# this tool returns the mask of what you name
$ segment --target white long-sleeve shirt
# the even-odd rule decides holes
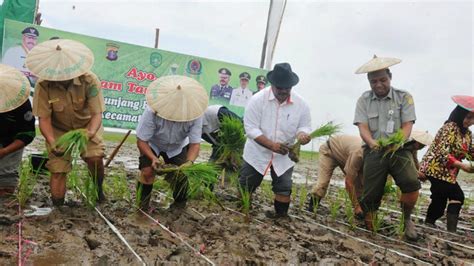
[[[244,123],[247,139],[244,149],[243,157],[245,161],[255,168],[260,173],[264,175],[271,165],[279,177],[290,168],[294,166],[294,162],[289,159],[288,155],[283,155],[275,153],[257,143],[254,139],[262,135],[273,141],[288,144],[293,144],[298,133],[303,132],[309,134],[311,131],[311,118],[309,106],[298,94],[292,91],[288,100],[280,104],[269,87],[262,90],[251,98],[245,110],[244,119]]]
[[[230,105],[245,107],[252,96],[253,94],[254,93],[247,88],[243,89],[240,87],[232,90],[232,94],[230,100]]]

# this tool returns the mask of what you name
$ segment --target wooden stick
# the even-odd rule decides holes
[[[129,130],[124,137],[120,143],[114,150],[111,155],[107,160],[105,164],[105,167],[108,167],[110,163],[116,155],[121,147],[128,137],[130,135],[131,131],[132,130]]]

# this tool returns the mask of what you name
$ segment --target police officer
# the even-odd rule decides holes
[[[267,83],[266,77],[262,75],[258,75],[260,76],[257,76],[256,81],[257,88],[257,92],[254,93],[256,93],[261,90],[264,89]]]
[[[417,234],[411,218],[412,211],[416,203],[421,186],[418,177],[412,152],[405,148],[398,149],[392,156],[385,156],[385,151],[378,146],[376,139],[389,137],[399,129],[403,132],[405,139],[409,139],[416,118],[413,98],[408,92],[397,89],[391,86],[392,74],[388,67],[397,64],[402,61],[394,58],[379,58],[374,55],[374,58],[359,68],[355,74],[366,73],[371,89],[363,93],[357,102],[354,123],[358,128],[361,136],[365,143],[363,174],[364,172],[363,192],[360,203],[365,215],[366,226],[371,230],[374,212],[379,208],[388,174],[392,176],[402,192],[400,200],[404,217],[405,237],[409,239],[417,239]]]
[[[246,106],[248,101],[252,96],[253,94],[248,87],[248,84],[251,77],[249,73],[245,72],[244,72],[239,75],[240,81],[240,87],[235,89],[233,89],[230,101],[230,104],[233,105],[237,106],[244,107]]]
[[[37,77],[32,74],[28,69],[25,64],[25,60],[28,53],[37,43],[37,38],[39,37],[39,33],[37,29],[33,27],[27,27],[21,32],[23,36],[22,37],[22,45],[15,46],[8,49],[3,56],[2,63],[12,66],[21,71],[29,80],[32,87],[36,84]]]
[[[232,93],[233,88],[229,85],[231,75],[232,75],[230,71],[226,68],[221,68],[218,70],[219,76],[219,84],[216,84],[211,87],[210,95],[210,99],[215,99],[220,100],[224,103],[229,103]]]

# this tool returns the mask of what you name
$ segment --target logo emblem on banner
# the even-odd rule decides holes
[[[150,54],[150,65],[151,65],[156,68],[160,66],[162,62],[162,58],[161,54],[157,52],[154,52]]]
[[[202,66],[201,62],[199,60],[193,59],[188,62],[186,71],[190,74],[197,75],[201,74]]]
[[[108,59],[110,61],[116,61],[118,58],[118,51],[120,46],[114,43],[107,43],[106,46],[106,53],[107,51],[106,59]]]

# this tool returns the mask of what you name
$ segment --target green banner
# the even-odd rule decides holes
[[[242,116],[246,102],[257,89],[256,78],[260,75],[266,75],[266,70],[255,68],[189,55],[182,54],[98,38],[42,27],[10,20],[5,20],[5,33],[3,43],[4,52],[2,62],[21,68],[25,64],[19,56],[20,64],[14,64],[5,61],[9,49],[14,49],[21,44],[23,29],[33,26],[39,32],[38,43],[53,38],[59,38],[70,39],[82,42],[94,52],[95,60],[92,71],[100,78],[106,105],[106,110],[103,115],[104,126],[127,129],[135,129],[139,118],[146,106],[144,94],[146,93],[147,87],[153,80],[166,75],[184,75],[195,79],[202,84],[210,96],[212,87],[212,96],[209,101],[209,105],[218,104],[225,105],[232,111]],[[245,72],[249,74],[248,88],[241,89],[245,86],[245,80],[238,77]],[[25,69],[21,69],[30,80],[30,82],[35,83],[35,77]],[[226,83],[227,69],[230,73],[227,86],[223,89],[218,85]]]
[[[37,0],[3,0],[0,6],[0,42],[3,41],[4,27],[4,19],[10,19],[30,23],[34,23]],[[0,50],[1,48],[1,42],[0,44]]]

